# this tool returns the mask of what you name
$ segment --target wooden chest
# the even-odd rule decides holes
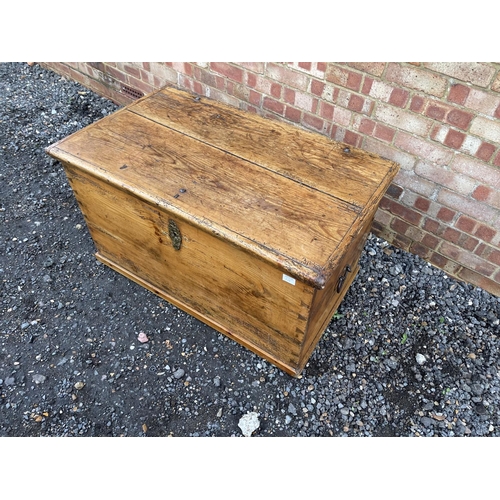
[[[133,103],[49,147],[46,151],[63,165],[97,249],[96,258],[261,356],[294,377],[300,374],[358,271],[358,261],[379,202],[398,170],[395,163],[288,124],[264,118],[174,89],[163,89]]]

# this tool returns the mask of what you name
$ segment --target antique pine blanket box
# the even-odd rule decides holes
[[[100,261],[261,356],[292,376],[299,376],[358,271],[358,261],[379,202],[399,169],[396,163],[283,122],[272,120],[172,88],[165,88],[140,99],[47,148],[47,152],[62,163],[95,244]]]

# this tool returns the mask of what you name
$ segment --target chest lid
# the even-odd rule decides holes
[[[285,272],[318,288],[322,288],[350,242],[373,212],[398,170],[397,164],[372,154],[331,140],[319,134],[305,131],[289,124],[265,118],[178,90],[166,88],[140,99],[49,147],[46,151],[56,159],[104,180],[177,216],[279,266]]]

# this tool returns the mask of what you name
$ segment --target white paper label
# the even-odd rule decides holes
[[[283,274],[283,281],[284,281],[293,285],[295,285],[296,281],[295,279],[285,274]]]

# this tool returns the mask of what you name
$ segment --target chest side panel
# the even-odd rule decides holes
[[[103,181],[84,174],[65,164],[67,174],[99,253],[105,258],[176,299],[190,311],[196,311],[203,318],[211,319],[213,324],[220,324],[230,332],[234,338],[265,357],[274,360],[294,371],[298,365],[313,293],[313,288],[298,281],[293,285],[283,279],[283,273],[274,266],[182,219],[134,197],[120,189]],[[180,251],[174,248],[169,230],[170,220],[174,220],[181,237]]]
[[[335,271],[326,286],[321,290],[315,290],[314,296],[310,312],[310,316],[301,356],[300,367],[304,366],[331,320],[333,315],[340,305],[346,293],[347,293],[359,270],[358,262],[366,241],[370,229],[373,216],[365,222],[365,224],[350,242]],[[347,271],[347,266],[349,266],[350,271]]]

